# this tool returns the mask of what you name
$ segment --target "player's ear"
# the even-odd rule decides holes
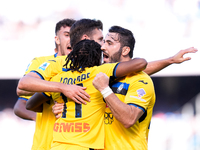
[[[55,36],[55,41],[58,46],[60,43],[59,37],[57,36]]]
[[[88,35],[84,34],[81,39],[81,40],[85,40],[86,39],[90,40],[90,37]]]
[[[130,47],[126,46],[125,45],[122,49],[122,55],[124,56],[128,55],[130,51]]]

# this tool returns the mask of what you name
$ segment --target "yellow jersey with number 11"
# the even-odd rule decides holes
[[[98,73],[102,72],[106,74],[110,77],[110,76],[114,76],[115,71],[115,67],[117,67],[117,63],[112,63],[108,64],[104,64],[104,65],[87,68],[81,73],[74,71],[75,72],[68,71],[60,73],[52,78],[51,81],[56,82],[60,82],[66,84],[77,84],[82,86],[87,87],[86,91],[90,96],[91,102],[88,102],[87,105],[84,105],[76,103],[70,99],[59,93],[45,93],[59,103],[64,102],[64,109],[62,113],[62,117],[56,120],[53,131],[53,140],[54,144],[59,143],[67,145],[78,145],[84,147],[92,148],[96,149],[100,149],[104,148],[104,126],[103,122],[105,109],[105,103],[101,94],[98,90],[96,90],[92,83],[93,80]]]

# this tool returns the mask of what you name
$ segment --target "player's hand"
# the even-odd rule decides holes
[[[62,113],[64,107],[64,103],[58,103],[55,101],[53,102],[55,103],[53,107],[52,105],[52,111],[54,114],[56,118],[57,119],[61,117],[61,113]]]
[[[93,81],[93,86],[98,90],[101,92],[103,90],[107,87],[109,86],[109,77],[104,73],[101,72],[97,74]]]
[[[180,50],[177,54],[172,57],[172,63],[174,63],[178,64],[191,59],[191,57],[185,57],[187,58],[182,57],[184,56],[184,54],[190,53],[194,53],[198,51],[196,48],[192,47],[189,48],[184,50]]]
[[[60,88],[62,89],[62,92],[60,93],[62,93],[67,97],[71,99],[77,103],[80,104],[87,104],[86,101],[89,102],[90,102],[90,96],[86,91],[85,93],[86,87],[82,87],[77,85],[69,85],[63,84],[64,87]]]

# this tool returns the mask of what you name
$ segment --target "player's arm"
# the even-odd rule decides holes
[[[45,96],[41,93],[36,93],[29,99],[28,100],[26,103],[26,109],[29,110],[37,112],[40,112],[43,108],[42,109],[42,104],[47,101],[51,99]]]
[[[20,90],[17,86],[17,91],[16,92],[18,96],[32,96],[35,92],[26,91],[24,90]]]
[[[34,72],[30,72],[24,76],[19,80],[17,88],[17,95],[19,96],[32,94],[32,95],[36,92],[37,92],[36,88],[35,87],[40,80],[42,80],[40,76],[36,73]]]
[[[18,84],[18,88],[21,90],[24,90],[34,92],[58,92],[62,93],[69,98],[80,104],[81,103],[87,104],[86,103],[85,101],[90,101],[90,95],[85,92],[86,88],[87,87],[83,87],[75,85],[68,85],[61,83],[57,82],[53,82],[42,80],[38,74],[34,72],[30,72],[25,76],[21,78]],[[18,94],[20,95],[19,92]]]
[[[104,98],[108,107],[109,107],[112,113],[115,117],[116,119],[122,123],[125,128],[128,128],[134,125],[137,121],[144,113],[144,111],[138,107],[132,106],[134,105],[129,105],[119,100],[117,96],[113,93],[111,94],[105,98]]]
[[[128,74],[133,73],[139,72],[145,69],[147,65],[147,61],[145,59],[141,58],[136,58],[132,59],[129,61],[120,62],[116,67],[115,72],[115,77],[122,77]]]
[[[26,103],[27,101],[22,99],[22,98],[19,97],[17,101],[14,106],[14,111],[15,115],[16,115],[19,117],[23,119],[36,121],[34,120],[36,120],[36,113],[32,111],[26,109]]]
[[[24,91],[17,88],[17,93],[21,93],[17,95],[19,96],[19,97],[15,104],[13,110],[14,108],[14,114],[23,119],[30,120],[34,120],[35,122],[36,118],[36,113],[32,111],[27,110],[26,107],[26,103],[29,97],[26,96],[31,96],[35,93],[34,92]],[[25,72],[25,75],[33,69],[40,64],[40,60],[38,58],[34,58],[29,64]]]
[[[53,102],[55,103],[52,107],[52,111],[57,119],[60,118],[62,112],[64,108],[64,103],[59,103],[55,101]]]
[[[144,114],[144,111],[137,107],[130,105],[126,104],[119,100],[119,99],[112,91],[109,87],[108,85],[109,83],[109,79],[107,75],[103,73],[98,73],[100,74],[97,74],[93,81],[93,84],[95,88],[101,92],[106,102],[106,103],[117,120],[118,120],[123,124],[125,128],[128,128],[135,124],[138,119]]]
[[[187,61],[191,59],[190,57],[185,57],[187,58],[182,57],[185,56],[183,55],[189,53],[193,53],[197,52],[197,49],[193,47],[191,47],[189,48],[184,50],[180,50],[177,54],[171,57],[165,59],[149,62],[148,63],[148,64],[145,70],[143,71],[145,72],[149,75],[156,74],[154,73],[158,72],[163,69],[172,64],[179,64],[185,61]]]

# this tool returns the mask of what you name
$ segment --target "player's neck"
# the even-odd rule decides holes
[[[132,59],[129,57],[121,57],[120,60],[120,62],[130,61]]]

